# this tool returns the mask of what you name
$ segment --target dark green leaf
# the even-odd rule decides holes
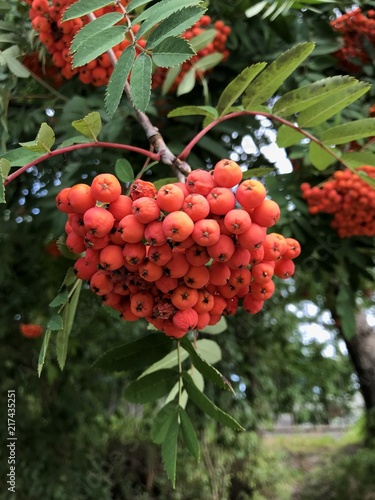
[[[341,320],[341,325],[343,333],[346,339],[350,339],[354,335],[355,331],[355,300],[354,295],[347,283],[342,283],[342,284],[336,298],[336,304],[337,312]]]
[[[114,70],[110,77],[106,90],[105,97],[105,104],[108,114],[112,117],[117,109],[121,100],[123,93],[125,84],[127,80],[135,59],[135,47],[132,45],[126,48],[121,54],[114,68]]]
[[[347,76],[337,76],[326,78],[300,88],[291,91],[280,97],[272,108],[272,112],[277,115],[285,117],[302,111],[330,96],[335,94],[344,89],[356,84],[359,81],[354,78],[346,75]]]
[[[109,5],[115,5],[116,3],[115,1],[105,0],[79,0],[67,8],[64,13],[62,20],[65,21],[71,20],[77,18],[82,17],[96,10]]]
[[[134,181],[134,173],[131,165],[129,161],[123,158],[121,158],[116,160],[115,167],[115,173],[118,178],[120,181],[125,183]]]
[[[170,391],[176,382],[178,375],[178,371],[171,369],[163,369],[144,376],[130,383],[126,388],[124,398],[133,403],[138,403],[142,404],[151,402],[164,396]]]
[[[145,112],[150,99],[151,91],[152,61],[151,57],[144,53],[141,53],[135,60],[132,70],[130,80],[130,89],[131,99],[135,108],[143,112]]]
[[[139,7],[151,2],[151,0],[131,0],[127,7],[127,11],[128,13],[134,10]]]
[[[58,239],[57,238],[56,245],[61,254],[65,257],[72,260],[76,260],[80,256],[77,254],[75,254],[67,247],[66,242],[66,234],[62,234]]]
[[[178,180],[176,177],[169,177],[167,178],[159,179],[153,182],[157,190],[159,190],[161,187],[166,185],[167,184],[175,183],[179,181]]]
[[[0,195],[0,203],[5,203],[5,192],[4,181],[5,179],[8,175],[11,168],[11,164],[10,163],[7,159],[1,157],[0,162],[0,180],[1,184]]]
[[[191,421],[187,413],[184,409],[180,407],[179,409],[180,423],[183,437],[187,448],[193,457],[200,461],[200,447],[198,439],[195,431]]]
[[[243,99],[243,106],[247,109],[252,109],[255,105],[264,103],[270,99],[283,83],[294,71],[310,54],[313,50],[315,46],[313,42],[305,42],[293,47],[281,55],[269,66],[248,86]]]
[[[123,26],[112,26],[92,35],[90,38],[84,39],[77,48],[73,56],[72,68],[83,66],[123,41],[126,28]]]
[[[40,378],[43,367],[45,360],[46,355],[48,348],[49,343],[51,334],[51,330],[47,329],[45,332],[43,339],[43,343],[41,349],[38,360],[38,375]]]
[[[83,135],[88,138],[97,141],[97,137],[100,132],[102,127],[102,123],[101,118],[99,113],[95,111],[90,113],[83,118],[79,120],[74,120],[71,125]]]
[[[220,116],[224,116],[236,101],[245,91],[253,79],[263,70],[267,63],[263,62],[264,63],[258,63],[246,68],[233,80],[229,83],[222,93],[220,97],[217,105],[217,109]]]
[[[345,163],[351,167],[357,167],[365,165],[375,166],[375,154],[367,151],[361,152],[350,152],[342,154],[342,159]]]
[[[209,363],[198,353],[189,339],[185,335],[180,341],[182,347],[189,353],[191,360],[193,364],[202,374],[206,378],[213,382],[221,388],[225,389],[234,393],[234,391],[231,385],[227,379],[215,368]],[[207,342],[213,342],[212,340]]]
[[[195,385],[191,377],[187,372],[182,372],[183,382],[183,386],[192,402],[198,407],[205,413],[224,425],[229,427],[235,430],[245,430],[235,419],[225,412],[219,408],[200,391]]]
[[[111,349],[102,355],[93,365],[97,368],[108,371],[123,371],[141,368],[146,365],[147,366],[159,360],[168,353],[173,345],[173,342],[164,333],[158,332],[154,332],[136,340]]]
[[[299,114],[298,121],[299,126],[304,127],[311,127],[316,126],[324,122],[352,103],[357,100],[370,89],[371,85],[365,82],[358,82],[323,100],[303,111]]]
[[[171,401],[161,408],[161,409],[153,419],[151,433],[151,438],[155,444],[162,444],[166,438],[170,426],[172,422],[178,414],[178,406],[175,401]]]
[[[343,144],[363,138],[375,136],[375,118],[364,118],[366,119],[355,120],[345,124],[330,128],[323,132],[320,139],[327,144]]]
[[[5,63],[8,67],[9,71],[17,77],[20,78],[29,78],[30,74],[29,70],[20,62],[16,59],[21,55],[19,47],[16,45],[12,45],[12,46],[0,52],[1,57]]]
[[[43,122],[41,125],[35,140],[23,143],[18,143],[22,146],[34,152],[49,153],[55,141],[55,134],[53,130],[47,123]]]
[[[159,24],[152,32],[148,38],[146,48],[148,49],[152,49],[167,37],[174,37],[179,35],[189,28],[204,14],[205,10],[200,7],[189,7],[183,9],[180,11],[173,14]]]
[[[243,180],[248,179],[250,179],[254,177],[262,177],[269,174],[270,173],[275,171],[275,169],[271,167],[259,167],[255,168],[252,168],[248,170],[243,173]]]
[[[162,445],[162,458],[164,466],[166,473],[172,484],[173,488],[175,488],[176,482],[176,478],[178,438],[179,426],[178,414],[176,414],[173,419],[168,429],[166,437]]]
[[[63,320],[59,313],[58,315],[57,313],[53,315],[48,322],[47,327],[48,329],[53,330],[55,331],[60,330],[63,328]]]
[[[168,117],[188,116],[197,115],[209,116],[213,118],[217,118],[217,110],[210,106],[185,106],[183,107],[177,108],[168,113]]]
[[[70,53],[72,54],[77,51],[82,42],[107,28],[108,28],[114,25],[123,18],[123,14],[116,12],[111,12],[104,15],[94,20],[82,27],[74,37],[70,47]]]
[[[64,289],[50,302],[49,306],[52,307],[57,307],[67,302],[69,295],[69,291],[68,289]],[[62,327],[58,328],[59,329]]]
[[[188,41],[182,38],[174,37],[169,37],[164,39],[161,43],[155,46],[153,51],[152,60],[157,66],[167,68],[179,65],[189,59],[195,54]]]

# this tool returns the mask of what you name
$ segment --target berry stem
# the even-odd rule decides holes
[[[160,154],[151,152],[151,151],[133,146],[117,143],[103,142],[97,141],[99,142],[90,142],[72,145],[53,150],[28,163],[5,178],[4,185],[8,184],[24,172],[29,168],[35,166],[40,163],[55,156],[76,150],[95,147],[112,148],[131,151],[141,154],[155,161],[160,161]]]
[[[273,120],[285,125],[299,132],[309,139],[317,144],[345,167],[350,169],[350,167],[337,155],[314,136],[308,132],[295,125],[287,120],[267,112],[242,110],[230,113],[229,114],[218,118],[214,120],[200,131],[190,142],[176,158],[184,161],[188,156],[193,148],[199,141],[202,138],[213,128],[224,121],[241,116],[249,115],[252,116],[262,116],[271,120]]]

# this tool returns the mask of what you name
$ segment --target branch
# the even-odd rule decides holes
[[[92,142],[76,144],[51,151],[32,161],[17,170],[5,178],[4,182],[4,186],[8,184],[28,169],[52,157],[72,151],[76,150],[95,147],[112,148],[136,152],[145,156],[155,161],[160,161],[160,154],[149,151],[138,147],[116,143],[99,142]]]

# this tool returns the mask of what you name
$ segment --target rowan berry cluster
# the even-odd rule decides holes
[[[189,29],[185,31],[181,36],[187,40],[190,40],[194,37],[199,35],[210,29],[216,29],[216,34],[213,40],[204,47],[197,51],[196,55],[184,63],[182,65],[181,70],[177,76],[172,86],[170,87],[169,92],[175,91],[187,72],[190,71],[199,60],[211,54],[218,53],[223,55],[222,61],[225,61],[229,56],[229,52],[226,48],[227,39],[231,32],[231,28],[225,24],[221,19],[213,22],[210,16],[204,15]],[[153,77],[153,88],[161,87],[169,70],[165,68],[158,68]],[[208,72],[206,70],[199,70],[199,74],[203,75]]]
[[[27,68],[38,77],[43,80],[49,83],[56,89],[60,87],[63,83],[64,79],[62,75],[56,71],[56,67],[55,67],[50,60],[42,62],[37,51],[33,52],[33,53],[25,55],[22,61],[23,65]]]
[[[362,66],[371,62],[375,43],[375,10],[369,10],[364,14],[360,8],[356,8],[351,11],[331,21],[331,27],[342,35],[343,45],[339,50],[334,53],[338,60],[341,68],[349,73],[357,73],[362,70]]]
[[[267,198],[265,186],[256,179],[242,180],[242,169],[234,161],[223,159],[210,171],[199,169],[191,172],[184,183],[178,182],[164,185],[157,191],[152,183],[138,179],[131,186],[129,194],[122,194],[121,184],[115,176],[109,173],[99,174],[93,179],[91,185],[79,184],[61,190],[55,199],[58,209],[68,214],[66,225],[66,246],[76,254],[80,254],[74,265],[77,278],[88,281],[92,291],[102,297],[104,303],[116,309],[125,320],[134,321],[142,317],[169,336],[179,338],[190,330],[216,324],[223,315],[234,315],[240,305],[249,313],[254,314],[261,310],[265,301],[273,295],[275,288],[273,276],[285,279],[293,275],[295,267],[293,260],[300,254],[300,245],[295,239],[285,238],[277,233],[266,233],[280,218],[280,209],[277,203]]]
[[[52,63],[55,67],[60,69],[60,73],[63,78],[68,80],[77,75],[81,82],[85,84],[91,84],[95,86],[101,86],[106,85],[113,70],[113,66],[107,53],[105,53],[89,63],[77,68],[72,68],[72,56],[70,53],[70,47],[74,36],[82,27],[89,22],[88,17],[74,19],[66,22],[62,22],[62,16],[67,8],[77,0],[33,0],[28,2],[31,6],[29,11],[29,15],[33,29],[38,32],[41,43],[45,46],[52,58]],[[115,55],[118,57],[127,46],[131,43],[130,38],[125,38],[122,42],[113,48]],[[110,6],[93,11],[95,16],[99,17],[106,13],[116,11],[120,11],[120,7],[114,6]],[[127,6],[128,0],[121,0],[122,5]],[[145,40],[139,40],[139,46],[145,45]]]
[[[341,238],[356,236],[375,236],[375,190],[364,180],[358,175],[348,169],[336,171],[331,178],[320,185],[313,187],[308,183],[301,183],[302,197],[307,201],[310,213],[315,214],[322,212],[334,215],[331,224]],[[363,166],[358,169],[370,176],[375,179],[375,167],[369,166]]]

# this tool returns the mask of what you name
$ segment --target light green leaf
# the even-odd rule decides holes
[[[221,352],[219,346],[214,346],[216,342],[208,340],[202,344],[202,355],[197,348],[197,351],[186,336],[180,340],[181,345],[189,354],[193,364],[201,373],[205,378],[210,380],[220,387],[234,393],[233,389],[229,381],[215,368],[207,361],[203,357],[204,355],[215,360],[221,359]],[[210,346],[212,350],[212,354],[209,353]]]
[[[166,95],[169,91],[175,82],[177,77],[181,71],[182,65],[177,65],[177,66],[170,68],[167,72],[161,88],[163,96],[164,95]]]
[[[186,72],[181,81],[178,87],[176,92],[177,96],[179,96],[188,93],[194,88],[196,80],[196,72],[194,68],[192,68]]]
[[[1,56],[8,68],[10,72],[19,78],[29,78],[30,74],[29,70],[20,62],[16,59],[21,55],[19,47],[16,45],[14,45],[0,52]]]
[[[166,395],[171,390],[175,383],[178,376],[178,371],[171,369],[163,369],[144,376],[130,383],[125,391],[124,398],[133,403],[140,403],[142,404],[154,401]]]
[[[219,99],[217,106],[218,113],[220,116],[224,116],[239,97],[244,93],[246,89],[255,77],[263,70],[267,63],[263,62],[264,63],[258,63],[246,68],[233,80],[229,83],[222,93]]]
[[[114,25],[123,18],[123,14],[116,12],[112,12],[103,15],[83,26],[73,38],[70,48],[70,53],[72,54],[76,52],[81,43],[107,28],[108,28]]]
[[[245,12],[245,16],[248,18],[254,17],[255,16],[260,13],[267,4],[268,3],[267,0],[265,0],[260,2],[259,2],[254,5],[246,10]]]
[[[110,117],[114,117],[113,116],[118,107],[122,97],[125,85],[135,59],[135,47],[132,45],[126,48],[121,54],[114,68],[114,70],[110,77],[106,90],[105,97],[105,107]]]
[[[370,152],[365,151],[363,152],[350,152],[342,154],[342,160],[349,166],[355,168],[360,166],[367,165],[375,166],[375,154]]]
[[[183,107],[177,108],[168,113],[168,117],[188,116],[197,115],[209,116],[213,118],[217,118],[217,110],[210,106],[185,106]]]
[[[311,163],[320,171],[325,170],[328,166],[337,161],[334,157],[316,143],[314,142],[310,142],[309,149],[309,155]],[[337,155],[340,156],[340,151],[334,148],[328,148]]]
[[[180,11],[173,14],[159,24],[151,33],[147,40],[146,49],[152,49],[159,44],[165,39],[169,37],[174,37],[179,35],[186,31],[189,28],[204,14],[205,10],[200,7],[191,7],[185,8]]]
[[[45,332],[41,349],[38,360],[38,376],[40,377],[41,375],[45,360],[51,335],[51,330],[47,329]]]
[[[107,371],[124,371],[141,368],[157,361],[165,355],[171,349],[172,341],[164,333],[158,332],[153,332],[141,338],[131,342],[126,343],[111,349],[105,353],[94,363],[94,367]]]
[[[200,447],[198,439],[192,423],[187,413],[184,409],[180,407],[179,412],[180,422],[183,438],[187,448],[193,457],[200,461]]]
[[[171,424],[174,419],[178,416],[179,408],[176,402],[170,402],[164,405],[153,420],[151,431],[151,435],[152,441],[156,444],[162,444],[167,437],[168,431]]]
[[[204,333],[210,334],[214,334],[214,335],[222,333],[228,329],[226,318],[223,315],[217,324],[211,326],[207,326],[202,330],[200,330]]]
[[[153,51],[152,60],[157,66],[166,68],[175,66],[180,64],[191,58],[195,53],[188,41],[182,38],[174,37],[169,37],[164,39],[161,43],[155,46]]]
[[[271,167],[255,167],[257,168],[252,168],[244,172],[243,173],[243,180],[248,179],[250,179],[256,177],[262,177],[272,172],[275,172],[275,168]]]
[[[109,5],[114,5],[117,3],[112,0],[79,0],[67,8],[64,13],[62,19],[64,21],[66,21],[85,16],[86,15],[96,10]]]
[[[196,71],[206,71],[216,66],[221,62],[223,58],[223,54],[219,53],[213,53],[208,55],[201,58],[194,63],[194,67]]]
[[[183,385],[187,392],[189,397],[193,403],[205,413],[224,425],[229,427],[235,430],[245,430],[235,419],[225,412],[218,407],[201,392],[195,385],[191,377],[187,372],[182,372],[183,381]]]
[[[162,445],[162,459],[166,473],[172,484],[172,487],[175,488],[176,482],[177,455],[178,443],[179,421],[177,413],[174,417],[168,429],[166,437]]]
[[[140,376],[140,378],[153,372],[157,371],[161,369],[172,368],[178,365],[178,361],[177,350],[173,350],[160,360],[153,364],[143,372]],[[180,356],[181,362],[185,361],[188,357],[188,353],[186,351],[182,351]]]
[[[325,144],[344,144],[355,140],[375,136],[375,118],[364,118],[366,119],[355,120],[345,124],[330,128],[328,130],[324,131],[320,138]]]
[[[131,99],[135,108],[143,112],[145,112],[150,99],[151,91],[152,61],[151,57],[144,53],[141,53],[135,60],[132,70],[130,80],[130,89]]]
[[[201,33],[191,38],[190,41],[192,48],[197,52],[200,50],[204,49],[209,44],[213,41],[217,33],[215,29],[207,29]]]
[[[277,131],[277,137],[276,141],[277,145],[281,148],[286,148],[298,143],[302,140],[306,138],[306,136],[297,130],[293,129],[293,128],[283,124]]]
[[[63,318],[57,313],[53,315],[48,322],[47,327],[48,329],[53,330],[55,331],[60,330],[63,328]]]
[[[151,2],[151,0],[131,0],[127,7],[127,12],[129,13],[134,10],[146,4]]]
[[[134,181],[134,174],[133,169],[129,161],[123,158],[121,158],[116,160],[115,167],[115,173],[118,178],[120,181],[125,183]]]
[[[7,159],[1,157],[0,162],[0,180],[1,184],[0,195],[0,203],[5,203],[5,190],[4,181],[5,179],[8,175],[11,168],[11,164],[10,163]]]
[[[358,82],[325,99],[303,111],[299,114],[298,121],[299,126],[304,127],[311,127],[319,125],[327,120],[352,103],[357,100],[370,89],[371,85],[365,82]]]
[[[34,152],[38,152],[49,153],[55,141],[55,134],[53,130],[47,123],[43,122],[38,132],[36,139],[32,141],[22,143],[18,143],[22,146]]]
[[[67,147],[74,144],[83,144],[88,142],[87,137],[82,136],[84,135],[78,135],[80,136],[75,136],[68,139],[59,144],[59,147],[56,149],[60,149],[66,147]]]
[[[102,30],[83,40],[78,46],[73,56],[73,60],[72,67],[75,68],[83,66],[123,41],[125,32],[127,28],[123,26],[112,26]]]
[[[2,157],[10,162],[11,167],[22,166],[40,157],[42,154],[35,152],[31,151],[28,149],[21,147],[22,148],[17,148],[5,154],[5,155]],[[45,151],[43,148],[43,154]]]
[[[183,9],[190,6],[196,6],[201,2],[198,0],[164,0],[159,2],[146,9],[138,16],[134,19],[134,23],[138,24],[142,21],[144,21],[141,26],[137,33],[137,39],[160,22],[164,20],[174,13]]]
[[[284,117],[300,112],[306,109],[320,101],[346,88],[356,84],[359,81],[350,76],[346,75],[347,76],[336,76],[322,79],[311,84],[291,91],[280,97],[276,102],[272,109],[272,113]]]
[[[256,78],[248,87],[246,91],[242,102],[245,109],[252,109],[255,105],[264,103],[270,99],[283,83],[294,71],[310,54],[314,50],[315,44],[311,42],[306,42],[297,45],[282,54]]]
[[[63,328],[57,332],[56,342],[57,358],[61,370],[63,370],[66,362],[68,345],[70,333],[73,325],[74,319],[76,312],[83,281],[79,280],[76,287],[71,295],[69,302],[64,306],[63,313]]]
[[[71,125],[83,135],[88,138],[97,142],[97,137],[100,132],[102,127],[102,123],[100,114],[96,111],[90,113],[83,118],[79,120],[74,120]]]

